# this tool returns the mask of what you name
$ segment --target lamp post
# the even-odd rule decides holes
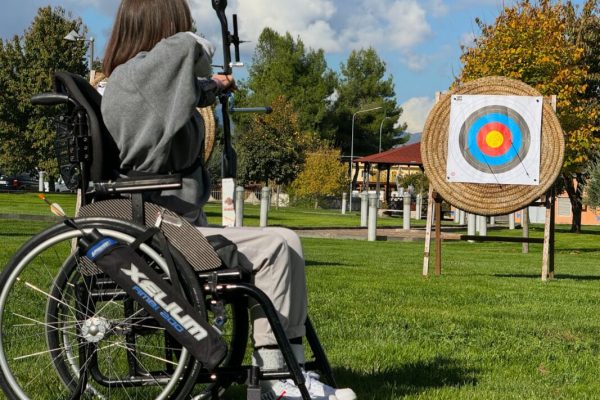
[[[94,45],[95,39],[91,36],[88,40],[75,31],[71,30],[64,38],[64,40],[72,41],[74,42],[81,41],[90,43],[90,58],[89,62],[90,80],[91,82],[92,76],[93,65],[94,55]]]
[[[383,124],[386,119],[390,119],[392,117],[388,116],[384,116],[380,125],[379,136],[379,149],[378,147],[380,154],[382,150],[382,130]]]
[[[351,140],[351,144],[350,167],[350,178],[349,209],[350,213],[352,210],[352,194],[353,172],[353,153],[354,131],[354,124],[356,115],[360,113],[364,113],[384,108],[381,106],[372,108],[358,111],[354,113],[352,119]]]

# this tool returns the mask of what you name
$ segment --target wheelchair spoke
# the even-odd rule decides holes
[[[28,282],[23,282],[24,285],[29,288],[51,299],[56,301],[62,305],[66,306],[74,311],[76,311],[73,307],[61,300],[53,296],[34,285]],[[21,281],[18,277],[16,281]]]
[[[72,252],[72,239],[80,235],[79,231],[65,225],[50,228],[47,235],[39,234],[25,245],[0,274],[0,368],[2,388],[10,393],[8,397],[25,400],[68,399],[79,384],[86,384],[82,399],[119,400],[123,399],[158,400],[190,398],[188,394],[196,382],[198,368],[191,368],[194,361],[186,350],[173,340],[159,323],[105,275],[84,276],[80,259]],[[119,228],[99,227],[101,233],[126,243],[132,242],[142,232],[137,227],[118,222]],[[167,274],[168,268],[165,261],[153,247],[156,243],[140,246],[139,254],[160,274]],[[193,307],[202,307],[205,300],[197,288],[183,281],[182,285],[186,298],[194,299]],[[80,380],[81,371],[88,371],[85,378],[85,383]],[[83,226],[86,232],[97,225]]]

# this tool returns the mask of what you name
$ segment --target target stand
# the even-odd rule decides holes
[[[436,96],[436,103],[429,115],[423,131],[421,149],[424,168],[430,182],[430,188],[425,240],[423,275],[428,276],[432,228],[435,222],[436,261],[435,274],[441,274],[441,204],[443,199],[455,207],[471,214],[486,216],[505,215],[532,205],[544,205],[546,209],[544,238],[477,236],[462,235],[460,239],[472,241],[502,241],[528,243],[543,243],[542,280],[552,279],[554,272],[554,210],[555,196],[553,185],[559,175],[564,155],[564,142],[563,133],[555,113],[555,98],[543,98],[539,92],[522,82],[502,77],[486,77],[465,84],[449,94]]]

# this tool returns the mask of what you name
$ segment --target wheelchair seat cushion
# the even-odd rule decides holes
[[[176,248],[196,271],[206,271],[218,269],[222,266],[221,259],[203,234],[193,225],[175,213],[171,211],[152,203],[144,202],[145,225],[149,227],[155,226],[157,220],[160,216],[162,220],[160,228],[172,246]],[[81,207],[78,213],[78,217],[109,217],[129,221],[133,220],[132,204],[130,199],[111,199],[95,202]]]

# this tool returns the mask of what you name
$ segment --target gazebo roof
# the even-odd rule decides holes
[[[420,142],[407,145],[405,145],[382,152],[362,157],[355,160],[355,162],[368,163],[388,164],[393,165],[413,165],[422,166],[422,162],[420,148]]]

